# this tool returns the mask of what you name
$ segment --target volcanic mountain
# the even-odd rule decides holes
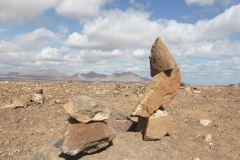
[[[72,76],[72,80],[73,79],[76,81],[101,81],[108,82],[115,81],[128,82],[145,83],[146,83],[151,80],[150,79],[144,78],[136,74],[129,72],[115,73],[111,75],[101,74],[96,73],[92,71],[93,72],[85,73],[77,73]]]
[[[111,75],[101,74],[92,71],[88,73],[77,73],[71,76],[68,75],[64,73],[58,71],[54,69],[44,69],[42,70],[38,70],[30,72],[20,74],[16,72],[12,72],[7,75],[9,76],[5,76],[5,75],[0,77],[0,81],[6,80],[13,81],[67,81],[71,79],[72,80],[80,82],[88,82],[88,81],[92,82],[96,81],[107,82],[111,82],[118,81],[130,83],[146,83],[150,81],[150,79],[144,78],[136,74],[129,72],[115,73]]]

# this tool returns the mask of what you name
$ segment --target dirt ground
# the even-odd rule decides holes
[[[113,141],[113,145],[101,152],[89,155],[84,155],[79,158],[83,160],[142,160],[193,160],[199,158],[199,160],[240,160],[240,84],[226,86],[198,86],[186,85],[181,87],[166,110],[172,117],[174,121],[174,134],[165,137],[159,141],[143,141],[141,133],[135,132],[118,133],[116,137]],[[41,88],[45,97],[52,97],[53,99],[47,101],[43,104],[36,105],[33,103],[29,103],[27,108],[19,108],[12,110],[0,110],[0,159],[5,160],[23,160],[28,159],[33,152],[43,146],[55,136],[59,134],[68,116],[64,111],[63,106],[69,98],[78,95],[86,95],[104,102],[108,107],[110,111],[118,110],[129,116],[132,112],[134,108],[140,101],[146,89],[147,84],[101,83],[57,83],[29,82],[0,82],[0,104],[2,105],[11,102],[12,97],[28,96],[34,93]],[[208,119],[212,121],[208,126],[204,126],[198,122],[203,119]],[[209,133],[212,137],[208,142],[204,139]],[[131,118],[136,121],[138,118]]]

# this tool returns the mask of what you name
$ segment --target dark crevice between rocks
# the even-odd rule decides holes
[[[94,152],[90,154],[88,153],[81,153],[81,152],[74,156],[68,155],[69,154],[65,154],[62,152],[59,156],[60,158],[64,158],[66,160],[77,160],[85,156],[90,155],[98,154],[99,153],[105,151],[105,150],[113,145],[112,141],[111,143],[110,143],[105,147]]]
[[[165,70],[164,72],[167,77],[170,77],[173,70],[174,69],[168,69],[170,70]]]

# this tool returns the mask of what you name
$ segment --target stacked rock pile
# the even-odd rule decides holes
[[[144,136],[144,140],[160,140],[163,136],[171,134],[173,129],[173,124],[172,119],[165,110],[168,106],[171,100],[177,92],[181,82],[180,70],[176,62],[171,54],[160,38],[157,38],[155,42],[152,47],[150,55],[150,60],[151,76],[153,77],[149,85],[141,102],[133,111],[132,116],[138,117],[138,124],[136,130],[141,132]]]
[[[115,129],[109,125],[103,122],[110,117],[110,112],[107,108],[103,102],[94,99],[86,96],[80,96],[72,98],[69,102],[67,102],[64,106],[65,111],[70,115],[65,125],[62,129],[60,135],[60,140],[54,145],[62,149],[63,153],[73,156],[81,152],[84,153],[92,153],[96,151],[109,145],[116,135]]]

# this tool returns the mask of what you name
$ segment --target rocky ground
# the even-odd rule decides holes
[[[195,86],[189,85],[181,86],[177,93],[166,110],[173,118],[174,122],[174,133],[168,137],[168,135],[159,141],[143,141],[141,133],[135,132],[131,132],[119,133],[113,141],[113,145],[106,149],[91,155],[80,155],[76,158],[71,159],[96,160],[147,160],[152,159],[175,160],[194,160],[211,160],[215,159],[220,160],[240,160],[240,154],[240,84],[225,86]],[[118,110],[129,116],[132,112],[134,108],[140,101],[146,89],[147,84],[101,83],[67,83],[19,82],[0,82],[0,107],[12,103],[14,97],[23,97],[28,98],[34,93],[42,89],[46,100],[44,104],[36,104],[32,102],[28,103],[25,108],[7,109],[0,109],[0,159],[8,160],[21,160],[28,159],[33,152],[44,145],[54,137],[58,135],[68,116],[62,106],[72,97],[78,95],[85,95],[102,101],[106,104],[110,111]],[[212,121],[206,127],[198,122],[204,119]],[[135,122],[138,118],[132,118]]]

